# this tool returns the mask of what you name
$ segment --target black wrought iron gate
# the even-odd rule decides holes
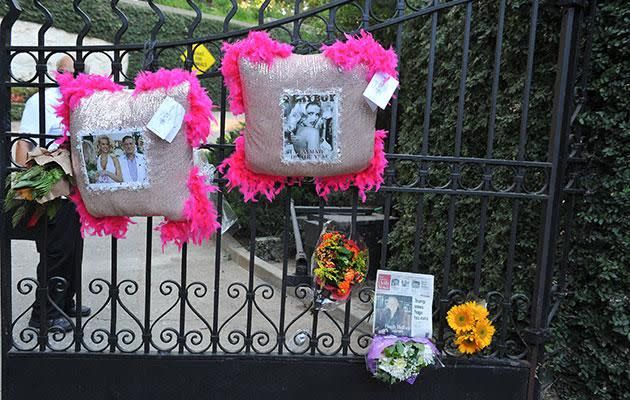
[[[391,234],[402,203],[411,199],[417,208],[411,233],[414,248],[410,271],[432,271],[422,260],[422,247],[430,224],[444,226],[434,309],[437,344],[445,350],[445,368],[428,370],[417,384],[389,388],[372,380],[365,371],[363,356],[369,343],[372,290],[367,286],[336,312],[319,312],[300,300],[308,295],[308,279],[292,270],[290,250],[290,204],[295,189],[285,190],[277,200],[284,210],[283,255],[278,286],[267,283],[258,276],[255,241],[260,204],[248,205],[249,242],[249,264],[243,280],[226,281],[224,239],[219,231],[212,246],[199,250],[205,259],[186,246],[169,260],[173,277],[157,280],[158,266],[153,264],[153,217],[137,221],[145,239],[133,245],[145,246],[144,261],[129,261],[119,249],[130,250],[123,242],[109,238],[108,273],[82,281],[91,266],[86,264],[77,274],[78,305],[88,298],[96,314],[87,318],[69,318],[75,326],[69,334],[42,334],[26,325],[32,300],[45,303],[53,284],[35,279],[34,259],[28,276],[15,276],[13,252],[26,242],[1,214],[2,395],[7,399],[80,399],[279,398],[537,399],[540,392],[540,371],[550,322],[565,287],[575,177],[567,165],[580,158],[581,133],[571,129],[576,113],[574,94],[579,59],[588,60],[588,42],[582,55],[584,15],[595,7],[578,0],[518,2],[529,22],[528,35],[523,38],[522,90],[518,107],[503,112],[521,119],[513,158],[493,152],[501,76],[506,9],[513,10],[513,1],[444,0],[340,1],[327,2],[277,1],[291,12],[279,19],[264,18],[271,1],[259,2],[258,23],[236,23],[240,2],[231,0],[231,8],[215,30],[200,32],[203,21],[199,2],[189,0],[188,26],[175,26],[181,37],[161,37],[174,13],[152,1],[136,3],[128,0],[3,1],[2,18],[0,29],[0,182],[19,167],[12,158],[12,148],[20,138],[46,145],[50,135],[22,133],[11,128],[12,94],[19,88],[38,88],[40,128],[45,126],[44,89],[56,86],[48,65],[51,56],[62,52],[73,57],[75,70],[81,73],[90,57],[98,53],[108,56],[113,80],[132,85],[134,68],[158,69],[171,54],[184,54],[180,67],[194,68],[192,55],[201,42],[220,60],[220,42],[241,38],[251,29],[266,29],[293,43],[301,53],[317,51],[320,44],[363,28],[390,42],[401,56],[401,68],[414,61],[404,50],[406,25],[425,24],[427,43],[416,57],[426,61],[426,87],[412,89],[423,93],[418,104],[404,104],[394,97],[390,111],[379,116],[379,124],[389,130],[386,184],[372,202],[383,215],[379,268],[390,269]],[[493,63],[486,68],[492,78],[488,114],[487,152],[481,157],[463,154],[464,115],[478,113],[466,106],[470,40],[477,14],[491,2],[497,11]],[[528,141],[548,141],[547,158],[527,159],[528,114],[536,72],[537,31],[541,7],[554,8],[558,15],[554,98],[546,133]],[[474,358],[456,356],[444,322],[447,307],[471,292],[489,301],[498,333],[489,353]],[[456,123],[450,131],[431,132],[434,74],[440,59],[435,49],[448,44],[439,34],[440,18],[454,12],[461,14],[461,34],[460,69],[446,79],[461,81],[459,93],[453,100]],[[479,283],[486,273],[484,254],[491,212],[499,200],[508,202],[512,216],[503,223],[508,244],[500,273],[501,286],[490,289]],[[207,145],[219,162],[233,149],[226,127],[226,92],[216,66],[199,76],[220,108],[220,131],[217,143]],[[517,262],[521,210],[531,206],[540,217],[537,258],[528,265]],[[116,27],[110,33],[113,44],[85,45],[83,40],[98,29],[93,21],[104,16],[88,14],[90,9],[105,10]],[[74,44],[47,45],[47,33],[62,19],[73,19],[81,28]],[[458,227],[460,208],[463,199],[475,199],[480,206],[471,214],[480,219],[475,237],[462,237]],[[35,45],[20,45],[11,40],[22,19],[39,22]],[[469,286],[452,286],[462,269],[454,266],[454,251],[471,253]],[[449,136],[455,145],[453,154],[429,153],[428,141],[436,135]],[[416,133],[399,130],[401,114],[414,109],[424,117]],[[357,192],[343,196],[353,227],[360,223]],[[427,220],[428,198],[444,200],[444,220]],[[403,136],[414,134],[422,144],[419,152],[401,151],[397,144]],[[13,66],[20,57],[27,57],[34,67],[31,76],[16,76]],[[334,206],[320,201],[314,214],[319,225]],[[137,24],[151,25],[142,39],[126,38]],[[473,184],[463,182],[466,168],[477,168],[479,180]],[[400,172],[406,168],[416,171],[411,183],[400,182]],[[443,168],[446,184],[435,184],[433,172]],[[528,185],[529,174],[543,177],[537,189]],[[514,276],[529,267],[528,280],[517,284]],[[505,187],[500,187],[501,171],[510,171]],[[39,235],[47,236],[45,224],[40,224]],[[216,198],[220,212],[224,190]],[[154,21],[140,20],[147,11]],[[351,29],[345,27],[349,20],[357,23]]]

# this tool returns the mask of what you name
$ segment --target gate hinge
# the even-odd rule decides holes
[[[546,328],[537,329],[527,328],[522,331],[522,337],[524,341],[528,344],[538,345],[546,342],[550,340],[551,335],[550,333],[550,329]]]

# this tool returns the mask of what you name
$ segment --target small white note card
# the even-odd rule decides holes
[[[400,82],[393,77],[385,73],[377,72],[374,75],[363,94],[373,111],[376,110],[376,105],[382,109],[385,109]]]
[[[167,142],[171,143],[179,131],[183,121],[185,113],[185,108],[179,103],[171,97],[166,97],[157,110],[147,125],[147,129],[151,131]]]

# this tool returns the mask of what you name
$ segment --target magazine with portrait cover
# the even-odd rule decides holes
[[[280,104],[282,110],[283,144],[282,162],[287,164],[296,163],[332,163],[339,160],[339,117],[341,93],[338,89],[315,91],[304,91],[287,89],[282,94]]]

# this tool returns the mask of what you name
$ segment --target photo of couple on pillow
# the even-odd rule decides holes
[[[87,166],[96,166],[96,170],[88,168],[88,176],[91,183],[113,183],[142,182],[147,179],[146,160],[144,156],[144,141],[141,135],[136,140],[132,135],[127,135],[123,137],[118,146],[108,135],[101,135],[96,138],[95,145],[85,139],[83,142],[83,148],[85,161]]]

